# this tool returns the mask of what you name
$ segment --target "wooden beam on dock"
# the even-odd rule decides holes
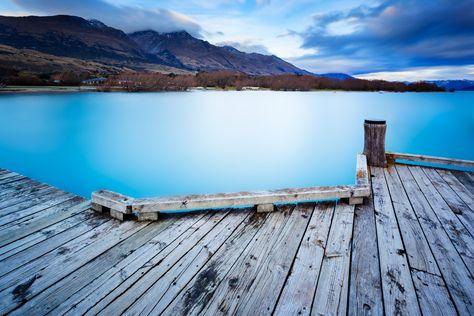
[[[363,154],[357,155],[356,179],[355,185],[328,186],[321,186],[302,188],[293,188],[274,190],[196,195],[177,196],[154,198],[142,198],[136,199],[117,193],[105,190],[101,190],[93,193],[92,201],[96,210],[100,206],[110,209],[110,213],[116,218],[123,220],[122,214],[136,214],[139,220],[157,220],[159,212],[168,211],[224,208],[233,207],[257,206],[257,212],[268,212],[273,210],[275,204],[289,204],[301,202],[309,202],[333,199],[348,199],[351,204],[358,204],[363,203],[363,198],[370,196],[370,187],[367,160]]]
[[[328,199],[332,199],[369,196],[369,188],[347,185],[345,186],[325,186],[304,188],[246,192],[213,194],[205,195],[193,195],[158,198],[151,198],[135,199],[132,204],[132,212],[156,212],[170,210],[187,210],[217,208],[234,207],[268,204],[283,203],[308,202]]]
[[[441,165],[454,166],[461,167],[474,168],[474,161],[470,160],[454,159],[452,158],[438,157],[423,155],[410,154],[402,153],[390,152],[386,152],[387,160],[394,162],[396,160],[402,160],[415,162],[430,163]]]
[[[111,217],[115,218],[122,221],[128,216],[129,217],[132,212],[131,202],[133,201],[133,198],[117,193],[106,190],[100,190],[92,193],[92,199],[91,208],[96,211],[102,213],[109,213]]]

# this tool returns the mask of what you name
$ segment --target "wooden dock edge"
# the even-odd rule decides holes
[[[123,220],[130,216],[135,216],[139,220],[157,220],[159,212],[168,211],[175,211],[209,209],[235,207],[256,206],[257,212],[268,212],[274,210],[274,204],[290,204],[302,202],[311,202],[332,199],[346,199],[351,204],[363,204],[363,198],[370,196],[371,192],[370,186],[369,173],[366,156],[358,153],[356,169],[356,183],[352,185],[330,186],[321,186],[305,188],[292,188],[275,190],[212,194],[177,196],[157,198],[141,198],[137,199],[106,190],[100,190],[92,193],[92,201],[93,209],[100,211],[109,211],[112,217]]]
[[[387,161],[394,163],[397,160],[402,160],[415,162],[430,163],[441,165],[463,167],[474,168],[474,161],[468,160],[457,159],[441,157],[436,157],[432,156],[411,154],[391,152],[386,152]]]

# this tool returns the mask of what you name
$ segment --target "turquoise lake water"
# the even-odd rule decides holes
[[[0,95],[0,168],[6,168],[88,198],[93,190],[104,188],[138,197],[199,193],[210,193],[322,185],[353,184],[356,154],[363,150],[363,119],[368,118],[387,119],[387,150],[474,160],[474,92],[439,93],[294,92],[249,91],[245,92],[194,91],[171,93],[99,93]]]

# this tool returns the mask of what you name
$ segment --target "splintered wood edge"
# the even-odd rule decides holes
[[[455,166],[463,167],[474,168],[474,161],[470,160],[455,159],[451,158],[439,157],[412,154],[400,153],[390,152],[386,152],[387,160],[394,161],[398,159],[416,162],[422,162],[438,164],[442,165]]]

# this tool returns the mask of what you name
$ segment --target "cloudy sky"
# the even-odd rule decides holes
[[[214,44],[231,45],[243,51],[277,55],[303,68],[316,73],[343,72],[366,78],[381,78],[393,80],[446,79],[474,79],[474,1],[470,0],[365,0],[166,0],[1,0],[0,5],[0,15],[39,15],[68,14],[97,19],[111,26],[122,29],[127,32],[148,29],[166,32],[183,29]]]

